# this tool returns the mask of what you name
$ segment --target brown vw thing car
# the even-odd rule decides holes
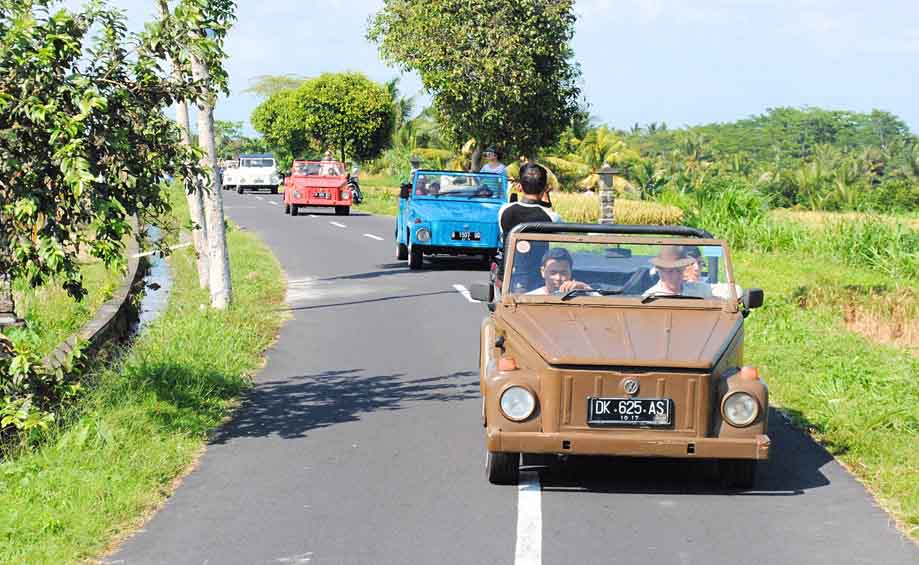
[[[502,296],[495,299],[491,285],[472,285],[472,297],[494,303],[494,313],[482,322],[480,346],[480,380],[486,436],[486,469],[490,482],[509,485],[517,481],[521,454],[564,454],[717,459],[725,484],[748,489],[754,484],[757,461],[768,458],[770,442],[767,432],[768,390],[755,368],[742,365],[744,321],[750,309],[762,305],[763,293],[758,289],[743,291],[735,284],[728,245],[702,230],[682,227],[558,224],[522,224],[507,236]]]

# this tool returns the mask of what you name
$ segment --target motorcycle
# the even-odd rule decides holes
[[[356,204],[361,204],[364,199],[359,183],[358,176],[358,168],[355,166],[348,178],[348,186],[352,193],[352,201]]]

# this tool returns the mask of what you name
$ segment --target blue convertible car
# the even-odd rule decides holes
[[[403,185],[400,196],[395,236],[398,260],[407,260],[411,270],[422,269],[424,255],[442,254],[459,255],[480,255],[488,261],[498,252],[499,244],[498,210],[506,202],[507,186],[506,176],[492,173],[470,173],[455,171],[417,170],[411,183]]]

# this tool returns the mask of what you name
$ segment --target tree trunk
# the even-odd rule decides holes
[[[208,225],[204,212],[203,191],[197,182],[186,183],[186,195],[192,226],[192,237],[197,261],[197,268],[200,288],[209,288],[210,266],[208,243]],[[191,146],[188,106],[187,101],[181,101],[177,104],[176,115],[182,135],[182,143]]]
[[[471,156],[471,172],[478,172],[481,168],[481,150],[477,145]]]
[[[207,230],[207,225],[203,210],[203,199],[201,187],[192,179],[183,179],[185,186],[187,203],[192,224],[191,234],[194,246],[200,288],[209,288],[209,258]],[[186,146],[191,147],[190,125],[187,101],[182,100],[177,103],[176,112],[176,118],[181,134],[182,143]],[[161,17],[164,23],[171,17],[166,0],[159,0],[159,6]],[[173,77],[177,80],[181,79],[181,69],[173,65]]]
[[[216,172],[217,166],[213,113],[214,97],[208,96],[198,100],[198,128],[199,146],[205,150],[205,158],[210,174],[209,188],[204,191],[203,198],[208,235],[211,306],[217,309],[226,309],[232,300],[232,290],[230,276],[229,257],[226,242],[226,235],[220,179]],[[191,53],[191,62],[193,79],[207,81],[209,72],[204,63],[196,54]]]

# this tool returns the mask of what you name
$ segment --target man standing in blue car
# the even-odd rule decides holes
[[[518,224],[532,222],[559,222],[560,218],[551,205],[548,195],[549,190],[547,170],[539,164],[527,162],[520,167],[519,180],[523,193],[522,198],[518,201],[503,205],[499,211],[498,218],[503,247],[508,233]],[[531,245],[527,252],[517,255],[517,269],[515,269],[515,279],[523,286],[513,292],[527,292],[544,283],[540,274],[540,261],[543,255],[548,249],[548,244],[540,242]],[[503,253],[496,274],[496,290],[500,290],[499,284],[503,277]]]
[[[485,149],[483,155],[486,161],[486,163],[481,167],[480,172],[489,173],[502,174],[506,175],[507,167],[502,163],[499,160],[497,152],[494,147],[490,146]]]

